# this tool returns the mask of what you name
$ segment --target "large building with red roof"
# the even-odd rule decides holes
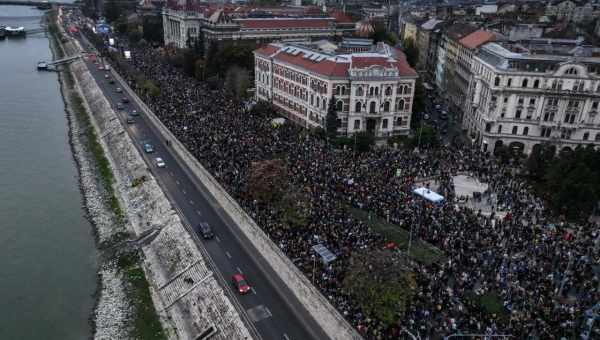
[[[380,138],[408,134],[417,74],[408,64],[404,54],[398,50],[382,43],[373,46],[370,51],[353,53],[324,51],[307,44],[272,43],[255,50],[255,84],[257,100],[269,101],[282,111],[290,120],[308,128],[324,127],[330,101],[333,99],[340,126],[337,132],[341,135],[349,135],[362,131],[368,131]]]
[[[330,17],[326,13],[312,14],[300,8],[254,8],[246,6],[220,5],[213,5],[189,3],[182,5],[175,3],[169,3],[163,11],[164,44],[173,44],[181,48],[187,47],[202,35],[206,41],[232,41],[243,40],[261,43],[285,39],[321,39],[354,32],[355,28],[349,17],[337,12],[332,12]]]

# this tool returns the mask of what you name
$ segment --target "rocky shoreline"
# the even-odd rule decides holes
[[[126,281],[123,274],[119,272],[114,257],[106,256],[113,252],[109,248],[112,240],[125,230],[107,204],[106,193],[98,174],[98,170],[90,151],[86,147],[85,133],[81,131],[81,127],[85,124],[78,115],[73,101],[74,93],[71,74],[69,68],[64,68],[57,73],[61,92],[65,106],[65,112],[68,123],[68,131],[69,142],[77,169],[80,188],[86,217],[93,226],[93,231],[99,254],[99,263],[96,288],[94,294],[95,301],[93,310],[89,317],[89,321],[92,329],[91,338],[99,340],[110,339],[127,339],[131,331],[131,326],[132,305],[126,294]],[[59,53],[65,54],[61,45],[56,41],[56,37],[49,36],[49,45],[55,59],[59,58]]]

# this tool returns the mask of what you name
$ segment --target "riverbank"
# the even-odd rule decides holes
[[[65,71],[64,83],[71,86],[73,97],[70,101],[73,111],[74,122],[82,123],[77,135],[86,156],[95,171],[95,186],[102,196],[104,217],[111,216],[105,226],[98,225],[98,241],[103,257],[99,298],[94,318],[96,339],[194,339],[209,334],[215,339],[251,339],[250,333],[201,252],[140,154],[112,106],[83,60],[75,60]],[[66,55],[80,54],[83,50],[78,41],[65,33],[58,20],[56,40]],[[128,305],[118,305],[122,301],[127,301]],[[116,317],[111,311],[116,308]]]
[[[83,100],[75,87],[75,81],[69,67],[62,67],[58,73],[61,92],[65,103],[65,110],[69,126],[69,140],[79,173],[80,185],[88,218],[94,227],[97,245],[101,254],[97,279],[94,310],[90,318],[94,339],[129,339],[133,333],[143,339],[161,339],[165,337],[155,313],[142,313],[141,310],[148,310],[148,305],[153,306],[142,269],[136,261],[137,257],[135,250],[127,249],[116,249],[115,246],[129,235],[125,226],[124,216],[113,188],[114,178],[107,159],[88,116]],[[59,59],[71,53],[66,52],[56,25],[52,27],[50,40],[50,46],[55,59]],[[137,310],[134,302],[135,297],[141,299]],[[50,22],[57,19],[50,17]],[[142,316],[139,314],[151,314]]]

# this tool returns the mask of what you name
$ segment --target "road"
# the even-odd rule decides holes
[[[220,279],[224,289],[231,290],[229,296],[237,300],[235,304],[246,315],[245,321],[264,339],[304,340],[328,338],[312,317],[284,284],[256,250],[217,204],[200,182],[192,175],[187,165],[180,161],[159,136],[160,135],[141,108],[128,94],[115,92],[117,87],[124,89],[126,85],[117,82],[111,85],[105,77],[106,71],[99,70],[96,65],[86,59],[90,72],[119,116],[123,125],[161,186],[199,246],[205,248],[216,268],[212,268]],[[230,281],[232,275],[239,272],[244,274],[252,288],[251,293],[243,296],[236,294]],[[208,222],[215,232],[215,238],[211,240],[200,239],[192,226],[196,226],[201,222]],[[136,110],[142,115],[135,117],[135,124],[126,124],[127,113]],[[151,143],[156,150],[151,154],[145,153],[142,148],[143,143]],[[120,112],[116,106],[125,96],[131,99]],[[155,157],[160,157],[166,162],[166,167],[158,168],[155,163]],[[91,49],[87,41],[80,41],[86,48]]]

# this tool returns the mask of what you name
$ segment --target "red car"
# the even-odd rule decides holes
[[[237,274],[233,275],[232,280],[234,285],[237,289],[238,293],[242,295],[246,294],[250,292],[251,288],[247,283],[246,279],[245,278],[242,274]]]

